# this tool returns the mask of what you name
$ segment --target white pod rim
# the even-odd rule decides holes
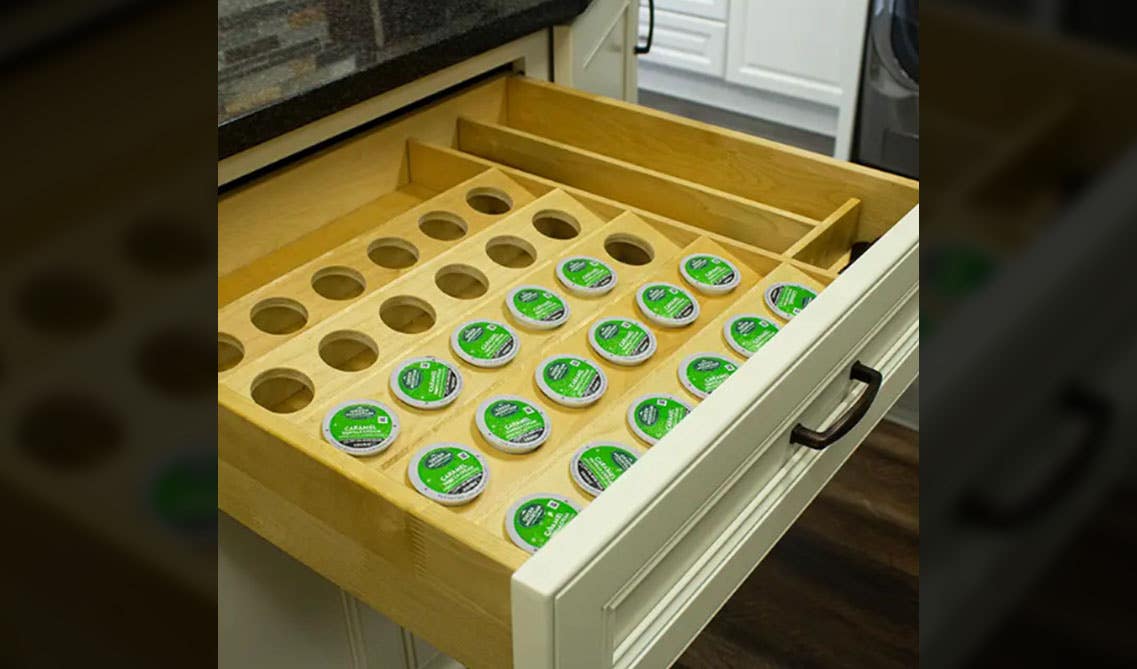
[[[544,395],[550,400],[563,406],[574,408],[586,407],[596,403],[604,396],[608,388],[608,379],[602,367],[596,361],[578,355],[565,353],[551,355],[540,362],[537,366],[534,374],[536,383]],[[559,359],[575,359],[592,367],[598,374],[600,385],[598,392],[587,397],[578,398],[561,394],[551,387],[544,378],[543,372],[547,364]]]
[[[561,285],[569,292],[581,297],[596,297],[605,295],[611,292],[618,283],[618,273],[613,266],[593,256],[581,255],[574,255],[558,262],[555,269],[555,273]],[[594,287],[582,286],[573,282],[567,275],[564,268],[567,263],[576,260],[583,260],[598,263],[608,270],[611,275],[611,281],[600,287]]]
[[[551,330],[562,326],[568,321],[571,315],[571,308],[567,301],[555,291],[536,284],[527,284],[514,288],[508,292],[505,299],[507,308],[511,315],[518,323],[537,330]],[[564,305],[564,312],[561,317],[550,321],[539,320],[528,316],[520,312],[514,301],[515,294],[524,290],[535,290],[545,292],[557,298]]]
[[[776,283],[768,287],[763,293],[763,297],[765,304],[771,313],[786,321],[791,320],[795,315],[784,311],[777,306],[771,297],[771,293],[781,287],[794,287],[799,288],[817,296],[817,291],[799,282],[786,281]]]
[[[408,464],[408,477],[416,491],[426,497],[446,506],[460,506],[470,502],[482,494],[488,485],[490,474],[490,469],[485,457],[472,448],[464,444],[456,442],[438,442],[423,447],[414,454]],[[450,495],[436,491],[428,486],[418,473],[418,466],[424,456],[430,452],[441,447],[456,448],[468,453],[477,459],[484,472],[481,479],[474,489],[457,495]]]
[[[670,282],[661,281],[647,283],[639,288],[636,293],[636,302],[642,314],[651,322],[662,327],[673,328],[686,327],[697,320],[701,312],[701,308],[697,298],[690,290]],[[654,286],[664,286],[681,292],[691,301],[693,308],[692,313],[682,318],[671,318],[655,314],[647,305],[644,295],[646,290]]]
[[[649,445],[655,445],[660,439],[649,434],[640,428],[637,423],[635,414],[638,407],[646,400],[663,398],[671,400],[683,406],[689,415],[695,408],[686,400],[676,395],[669,393],[647,393],[636,398],[631,402],[626,413],[627,424],[634,434]]]
[[[743,358],[748,359],[755,354],[736,341],[732,334],[733,327],[736,322],[743,319],[755,319],[763,322],[774,328],[775,334],[780,331],[781,327],[775,322],[758,314],[750,313],[733,315],[724,325],[723,330],[723,338],[733,351]]]
[[[510,363],[519,354],[521,343],[518,333],[510,325],[495,319],[471,319],[460,324],[453,330],[450,339],[451,350],[459,358],[472,366],[489,369],[502,367]],[[468,353],[461,348],[459,335],[468,327],[480,323],[488,323],[504,329],[514,339],[514,346],[512,351],[502,358],[489,360],[478,358]]]
[[[689,285],[701,293],[709,295],[721,295],[729,293],[737,288],[741,282],[741,275],[737,266],[727,258],[711,253],[695,253],[685,256],[680,262],[679,268],[682,276]],[[733,272],[733,279],[726,284],[711,284],[700,281],[693,276],[687,266],[690,260],[700,256],[709,256],[729,266]]]
[[[529,543],[518,534],[512,522],[515,514],[524,504],[535,499],[553,499],[560,503],[566,504],[578,514],[581,512],[581,508],[570,499],[562,495],[554,493],[535,493],[519,498],[507,509],[504,520],[506,532],[516,546],[530,553],[536,553],[541,547]]]
[[[624,443],[611,440],[594,440],[580,447],[574,454],[570,461],[570,475],[576,484],[584,491],[594,497],[598,496],[605,490],[594,486],[583,478],[579,472],[581,457],[590,449],[601,446],[610,446],[619,448],[630,452],[638,460],[644,455],[642,450]]]
[[[451,362],[435,356],[417,356],[403,360],[393,369],[389,379],[389,386],[393,394],[401,401],[412,407],[428,410],[442,409],[453,403],[462,392],[464,381],[458,366]],[[457,378],[456,388],[446,396],[438,400],[430,401],[419,400],[407,394],[399,385],[398,376],[407,366],[426,361],[441,363],[447,367]]]
[[[648,325],[634,318],[611,318],[599,319],[590,326],[588,333],[588,339],[593,351],[602,358],[614,364],[625,366],[634,366],[639,365],[647,361],[656,353],[658,346],[657,337]],[[597,330],[601,325],[611,321],[625,321],[635,324],[647,333],[649,346],[645,352],[630,356],[622,356],[608,351],[602,348],[596,335]]]
[[[720,360],[729,365],[733,365],[736,371],[740,365],[736,362],[725,355],[715,352],[706,351],[689,355],[682,359],[678,367],[677,372],[679,380],[683,387],[700,400],[709,397],[710,393],[705,391],[694,384],[689,377],[687,373],[689,365],[693,360],[700,358],[715,358]]]
[[[334,406],[326,413],[322,423],[322,433],[324,438],[329,444],[346,453],[356,456],[368,456],[383,452],[395,442],[400,432],[400,426],[397,414],[391,407],[384,403],[375,400],[365,399],[344,401]],[[384,442],[364,448],[354,448],[336,438],[331,432],[331,422],[337,413],[343,409],[355,405],[365,405],[375,407],[381,410],[391,418],[391,433]]]
[[[550,438],[552,430],[552,424],[548,413],[536,402],[518,395],[501,394],[493,396],[487,399],[478,406],[475,416],[475,422],[480,434],[492,446],[504,452],[512,454],[522,454],[532,452],[541,446]],[[502,400],[519,402],[531,407],[539,414],[545,425],[544,434],[536,441],[528,443],[511,442],[494,434],[490,429],[485,419],[485,411],[494,403]]]

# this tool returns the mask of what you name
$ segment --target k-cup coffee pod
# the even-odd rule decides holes
[[[414,488],[423,495],[444,505],[451,506],[466,504],[482,493],[488,484],[489,476],[489,466],[480,454],[464,445],[456,443],[437,443],[425,447],[415,453],[408,465],[408,476]]]
[[[542,361],[536,369],[535,376],[538,386],[549,399],[564,406],[573,407],[589,406],[599,400],[607,389],[608,382],[605,374],[598,364],[586,358],[569,354],[551,356]]]
[[[589,341],[594,351],[603,358],[616,364],[629,366],[638,365],[649,359],[657,351],[657,341],[653,332],[644,324],[634,319],[620,318],[607,318],[596,321],[589,330]]]
[[[679,380],[686,389],[700,399],[707,397],[738,369],[737,363],[722,355],[715,353],[699,353],[687,357],[680,363],[678,371]]]
[[[570,463],[570,473],[573,479],[581,488],[592,496],[596,496],[605,490],[637,461],[640,455],[638,450],[626,445],[615,442],[603,441],[594,441],[580,448],[574,455]]]
[[[680,272],[687,283],[700,292],[709,295],[722,295],[732,291],[741,283],[741,275],[736,266],[727,259],[717,255],[705,253],[687,255],[680,263]]]
[[[653,323],[665,327],[681,327],[691,324],[698,318],[700,311],[699,305],[695,297],[690,291],[674,284],[663,282],[653,282],[643,286],[637,291],[636,302],[644,316]]]
[[[454,330],[451,337],[451,348],[459,358],[472,365],[484,368],[494,368],[506,365],[516,357],[520,348],[520,340],[516,332],[509,326],[496,320],[481,319],[466,322]]]
[[[519,396],[507,395],[498,395],[487,400],[478,407],[475,418],[479,431],[488,443],[501,450],[510,453],[525,453],[536,449],[548,439],[551,433],[551,422],[546,412],[535,403]]]
[[[730,318],[724,325],[723,334],[726,341],[731,348],[742,357],[749,358],[770,340],[780,329],[778,325],[767,319],[754,314],[741,314]]]
[[[447,406],[455,400],[461,391],[463,383],[459,369],[453,364],[433,356],[425,356],[408,359],[400,363],[391,374],[390,381],[391,390],[400,400],[413,407],[424,409],[439,409]]]
[[[523,325],[536,329],[554,329],[564,324],[569,318],[570,310],[566,301],[557,293],[535,285],[525,285],[511,290],[506,297],[506,304],[513,318]]]
[[[817,297],[817,293],[802,284],[784,282],[771,285],[766,291],[764,296],[767,307],[776,315],[786,320],[790,320],[799,313],[811,302]]]
[[[516,545],[533,554],[542,547],[559,531],[575,518],[581,510],[568,498],[552,493],[539,493],[521,498],[510,507],[506,513],[505,520],[506,531],[510,538]]]
[[[662,393],[643,395],[631,403],[627,413],[627,419],[629,426],[637,436],[649,444],[654,444],[664,437],[668,432],[691,412],[691,406],[676,396]]]
[[[574,256],[561,260],[556,267],[556,276],[563,286],[571,293],[584,297],[594,297],[607,294],[614,288],[617,282],[617,275],[613,267],[595,257],[587,256]]]
[[[399,435],[399,424],[396,413],[389,407],[382,403],[370,400],[355,400],[339,404],[331,409],[325,416],[322,427],[323,436],[328,443],[352,455],[363,456],[379,453],[389,447]]]

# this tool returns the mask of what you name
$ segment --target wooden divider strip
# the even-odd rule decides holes
[[[875,237],[885,232],[919,202],[918,182],[902,177],[745,134],[644,107],[522,77],[508,79],[507,125],[513,128],[641,166],[649,167],[690,181],[756,201],[760,201],[819,220],[852,197],[863,200],[862,225],[866,235]]]
[[[785,256],[688,223],[664,216],[603,196],[481,157],[451,148],[412,140],[408,142],[408,154],[412,175],[432,169],[435,164],[458,160],[466,161],[498,169],[535,193],[541,187],[561,188],[602,217],[613,217],[624,211],[632,212],[679,243],[684,245],[699,236],[705,236],[728,249],[758,272],[768,272],[780,264],[792,260]],[[811,273],[830,281],[837,276],[819,268],[807,268]]]
[[[837,209],[812,231],[787,250],[784,255],[820,268],[828,268],[844,254],[848,253],[857,236],[860,217],[861,201],[851,197],[846,203]]]
[[[333,248],[368,230],[376,227],[376,221],[385,221],[400,215],[436,195],[440,192],[420,184],[408,183],[364,205],[360,209],[367,212],[367,216],[348,214],[312,231],[253,261],[218,278],[218,308],[224,307],[239,298],[263,286]]]
[[[598,194],[623,200],[633,205],[674,218],[699,222],[700,227],[781,253],[817,225],[816,220],[692,182],[685,179],[504,126],[460,118],[457,143],[461,150],[559,181]]]

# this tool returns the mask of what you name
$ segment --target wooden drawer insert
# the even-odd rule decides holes
[[[507,667],[516,660],[511,578],[529,557],[505,536],[502,514],[516,498],[532,492],[559,492],[585,507],[597,503],[577,489],[568,473],[568,458],[586,440],[611,438],[647,449],[625,426],[628,401],[650,390],[669,392],[699,403],[678,384],[676,362],[694,351],[732,353],[721,337],[724,321],[746,311],[786,323],[767,311],[761,294],[770,283],[794,280],[826,293],[848,261],[853,242],[877,240],[918,203],[918,187],[911,181],[676,117],[514,76],[503,76],[477,85],[223,194],[219,204],[219,419],[221,508],[304,563],[471,667]],[[651,278],[679,283],[678,258],[698,250],[730,257],[743,273],[741,286],[723,297],[700,296],[701,316],[684,330],[654,329],[660,349],[645,365],[628,368],[601,362],[610,384],[604,399],[589,409],[567,409],[547,402],[532,380],[536,362],[557,351],[597,358],[587,345],[587,328],[601,315],[639,316],[633,291]],[[466,506],[445,508],[417,494],[406,481],[407,460],[414,451],[436,441],[461,441],[485,454],[493,473],[486,493]],[[531,454],[510,456],[487,445],[474,428],[473,410],[488,394],[519,394],[542,404],[553,420],[552,439]],[[320,421],[333,404],[366,397],[396,408],[403,430],[393,447],[374,457],[354,458],[323,442]],[[436,355],[458,364],[465,383],[458,401],[441,411],[414,410],[391,396],[387,381],[394,363],[414,355]],[[456,360],[448,346],[456,324],[481,315],[509,322],[521,332],[521,353],[499,370],[482,370]],[[504,308],[504,293],[521,283],[539,283],[566,295],[573,317],[559,329],[541,332],[516,325]],[[568,253],[583,253],[610,260],[620,274],[617,288],[601,299],[575,298],[559,288],[552,269]],[[743,369],[770,362],[764,348]],[[796,322],[774,338],[795,336]],[[697,409],[686,420],[698,424],[704,414]],[[556,539],[541,552],[562,550]],[[650,449],[669,449],[670,437]]]

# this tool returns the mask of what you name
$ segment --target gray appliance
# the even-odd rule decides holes
[[[919,60],[918,37],[918,0],[873,0],[868,23],[862,80],[858,106],[857,132],[854,147],[854,161],[913,178],[919,178]]]

